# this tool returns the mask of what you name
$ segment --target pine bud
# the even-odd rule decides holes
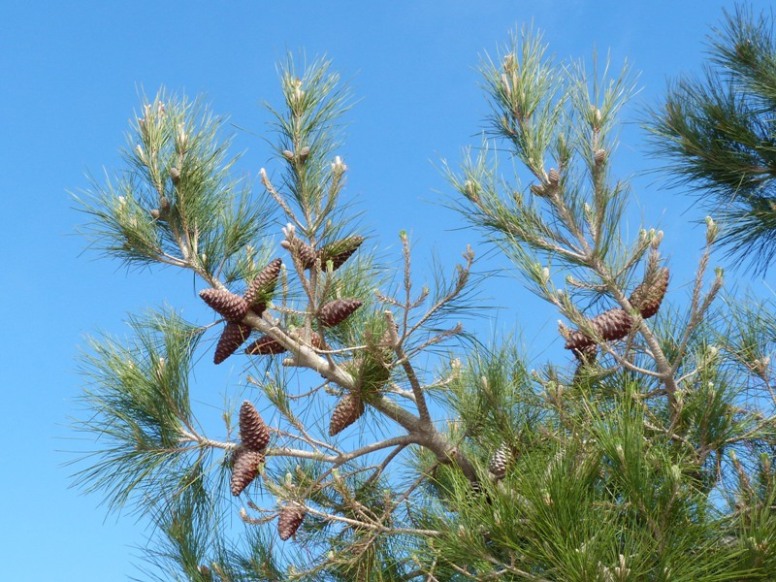
[[[282,154],[286,159],[290,161],[294,159],[294,156],[293,152],[287,149],[285,150],[283,150]]]
[[[231,492],[233,496],[239,496],[244,490],[260,473],[261,466],[263,465],[265,458],[264,454],[260,452],[247,449],[241,447],[236,450],[233,458],[231,482]]]
[[[334,436],[355,422],[363,414],[365,407],[363,402],[360,397],[349,392],[341,398],[333,410],[329,430],[329,436]]]
[[[338,176],[342,175],[347,169],[347,165],[343,161],[340,156],[335,156],[334,162],[331,165],[332,173]]]
[[[309,146],[305,146],[300,149],[298,154],[298,158],[301,163],[303,163],[306,161],[310,154],[311,150]]]
[[[210,288],[200,291],[199,295],[208,305],[230,322],[240,322],[245,316],[249,308],[248,303],[241,297],[226,290]]]
[[[304,519],[306,512],[299,506],[294,505],[284,507],[280,512],[278,520],[278,534],[281,540],[285,541],[292,537],[297,531]]]
[[[705,220],[707,226],[706,235],[706,240],[709,245],[713,244],[718,236],[719,228],[711,216],[707,216]]]
[[[178,184],[181,176],[180,171],[178,168],[174,166],[170,168],[169,173],[171,180],[174,185]]]
[[[594,157],[594,161],[597,166],[602,165],[606,161],[607,157],[607,151],[602,148],[595,150]]]
[[[262,336],[253,342],[246,348],[245,352],[250,355],[274,355],[286,352],[286,348],[281,344],[269,336]]]
[[[560,179],[560,175],[559,171],[555,168],[551,168],[549,171],[547,176],[548,182],[553,188],[558,186]]]
[[[333,327],[344,321],[362,305],[361,301],[353,299],[338,299],[328,303],[321,308],[318,314],[318,319],[323,326],[328,327]]]
[[[214,363],[219,364],[233,354],[244,342],[249,336],[252,330],[251,326],[241,323],[228,322],[225,327],[216,347],[214,358]]]

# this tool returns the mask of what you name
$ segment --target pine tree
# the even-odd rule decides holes
[[[386,283],[341,200],[348,168],[336,151],[336,128],[350,98],[323,60],[298,73],[291,59],[280,74],[285,106],[275,112],[276,169],[260,171],[262,192],[235,183],[217,121],[200,107],[162,93],[144,108],[134,128],[125,180],[98,187],[83,199],[98,246],[130,265],[171,265],[194,273],[205,289],[197,324],[168,309],[132,318],[130,339],[95,338],[84,361],[88,382],[81,430],[100,438],[76,478],[81,487],[103,494],[113,509],[132,506],[158,525],[149,556],[162,579],[217,580],[765,580],[776,568],[776,476],[773,465],[776,396],[770,357],[776,343],[776,319],[772,305],[721,303],[722,271],[708,272],[718,226],[710,219],[696,273],[671,272],[660,250],[665,234],[644,227],[632,241],[623,239],[627,186],[611,176],[617,116],[632,90],[628,74],[592,79],[582,67],[551,61],[538,34],[522,33],[481,69],[493,112],[487,142],[448,174],[465,221],[488,234],[522,272],[528,285],[564,318],[557,342],[568,350],[546,364],[530,363],[510,339],[488,346],[469,340],[456,316],[475,307],[472,250],[452,275],[437,274],[435,287],[416,289],[410,238],[402,232],[399,281]],[[205,422],[220,394],[207,406],[190,397],[194,366],[213,365],[200,355],[215,352],[244,368],[248,387],[230,392],[222,423]],[[507,149],[519,165],[515,176],[502,176],[495,152]],[[272,243],[278,218],[285,224],[280,245]],[[688,305],[677,291],[688,281],[692,290]]]
[[[732,13],[725,13],[724,24],[710,36],[711,63],[702,79],[682,78],[670,89],[663,109],[652,113],[650,125],[656,137],[657,150],[667,159],[676,182],[690,185],[715,216],[721,227],[720,242],[734,258],[747,260],[758,272],[765,272],[776,254],[776,133],[773,119],[776,108],[776,39],[773,33],[773,15],[754,15],[750,9],[738,6]]]

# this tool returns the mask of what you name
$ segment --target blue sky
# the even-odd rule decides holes
[[[617,67],[626,59],[639,75],[640,92],[626,111],[615,168],[632,180],[637,217],[666,231],[665,249],[674,265],[691,264],[702,244],[703,232],[688,223],[703,216],[687,199],[664,189],[654,161],[643,152],[644,136],[637,123],[642,107],[656,104],[670,77],[699,72],[704,53],[703,38],[731,2],[700,0],[638,2],[525,0],[521,1],[266,2],[229,1],[39,2],[5,0],[0,7],[0,193],[3,203],[0,233],[3,291],[0,355],[4,401],[0,414],[4,436],[0,490],[0,577],[7,580],[122,580],[141,575],[134,565],[147,533],[146,524],[130,516],[107,516],[98,496],[85,496],[69,487],[74,434],[69,425],[81,387],[77,358],[88,334],[100,330],[123,333],[125,315],[162,303],[194,305],[191,280],[169,271],[129,271],[86,250],[86,240],[76,234],[84,220],[66,192],[88,187],[87,175],[120,168],[119,149],[142,91],[152,96],[162,84],[176,93],[203,95],[216,113],[228,115],[235,131],[235,151],[245,152],[237,171],[252,177],[269,162],[265,101],[278,103],[277,64],[290,51],[329,56],[358,99],[348,121],[342,154],[350,169],[348,192],[364,215],[362,221],[384,254],[398,256],[397,233],[406,228],[416,243],[415,263],[423,266],[436,254],[445,265],[458,259],[467,242],[483,253],[480,235],[460,229],[463,221],[441,204],[451,191],[440,170],[440,159],[458,160],[462,146],[478,143],[487,109],[476,68],[482,56],[506,42],[510,29],[531,23],[543,30],[551,52],[559,58],[589,58],[593,51],[610,52]],[[557,347],[556,315],[507,273],[487,284],[488,303],[505,307],[496,320],[478,323],[486,333],[508,331],[517,325],[534,358]],[[238,369],[225,368],[211,405],[238,380]],[[508,267],[506,260],[492,259],[489,266]],[[764,288],[764,281],[752,281],[755,290]],[[672,293],[688,293],[680,284]]]

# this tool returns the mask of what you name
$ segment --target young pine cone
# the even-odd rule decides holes
[[[332,413],[329,430],[329,436],[334,436],[355,422],[364,412],[365,408],[364,404],[360,398],[352,393],[348,393],[339,400]]]
[[[305,511],[301,508],[297,506],[285,506],[280,512],[278,520],[278,534],[281,540],[286,541],[295,534],[305,518]]]
[[[270,355],[279,354],[285,352],[286,348],[269,336],[262,336],[253,342],[246,348],[245,352],[250,355]]]
[[[252,328],[246,324],[230,322],[225,327],[217,344],[214,357],[214,363],[219,364],[231,355],[247,340],[251,333]]]
[[[331,260],[333,269],[339,268],[359,247],[364,242],[364,237],[360,236],[350,236],[326,245],[320,252],[322,268],[326,269],[327,262]]]
[[[333,327],[344,321],[362,305],[362,301],[351,299],[337,299],[326,304],[321,308],[318,314],[318,319],[323,326],[328,327]]]
[[[246,449],[254,451],[261,452],[265,449],[269,441],[270,436],[269,429],[252,403],[248,401],[244,401],[241,406],[239,416],[239,430],[241,443]]]
[[[218,289],[210,288],[200,291],[199,295],[207,304],[225,318],[228,322],[238,322],[242,320],[246,314],[249,308],[248,303],[243,298],[224,289]]]
[[[233,457],[231,483],[231,492],[233,496],[239,496],[250,483],[259,475],[261,467],[264,462],[264,454],[260,452],[247,449],[241,447],[236,450]]]
[[[616,308],[607,311],[589,320],[589,324],[603,340],[608,341],[620,339],[628,335],[633,325],[633,319],[626,311],[620,308]],[[567,333],[565,348],[572,350],[581,350],[592,344],[595,344],[594,340],[583,332],[579,330]]]
[[[276,258],[265,267],[255,278],[244,295],[244,299],[251,309],[259,315],[263,312],[274,291],[280,271],[282,263],[281,258]]]
[[[649,280],[637,286],[629,299],[634,308],[638,310],[644,319],[649,318],[656,314],[666,293],[669,280],[669,270],[664,267],[657,271]]]
[[[492,455],[489,461],[488,470],[493,476],[495,480],[502,480],[506,474],[507,469],[513,459],[513,454],[511,448],[506,443],[502,443]]]

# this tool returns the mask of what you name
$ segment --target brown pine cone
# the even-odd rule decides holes
[[[339,400],[332,413],[329,430],[329,436],[334,436],[352,424],[364,413],[365,407],[363,401],[357,396],[349,392]]]
[[[313,267],[317,258],[317,253],[310,245],[298,239],[295,238],[290,241],[286,240],[280,243],[282,247],[287,249],[295,257],[299,260],[304,269],[309,269]]]
[[[278,533],[281,540],[286,541],[295,534],[302,523],[306,512],[301,507],[295,506],[285,506],[280,512],[278,520]]]
[[[506,474],[507,469],[513,458],[512,450],[506,443],[502,443],[495,451],[492,455],[489,461],[488,470],[494,477],[497,481],[503,479]]]
[[[327,262],[331,260],[333,269],[337,269],[358,249],[365,239],[361,236],[350,236],[326,245],[320,252],[322,268],[326,269]]]
[[[581,363],[586,364],[590,364],[594,362],[597,356],[598,348],[596,344],[592,343],[581,346],[580,348],[575,348],[572,350],[577,360]]]
[[[263,453],[240,447],[235,451],[232,464],[231,489],[232,496],[239,496],[242,492],[259,474],[265,458]]]
[[[620,339],[626,336],[630,331],[633,325],[633,319],[626,311],[620,308],[616,308],[607,311],[589,320],[589,324],[603,340],[608,341]],[[565,348],[573,350],[581,350],[592,344],[596,344],[593,339],[580,330],[567,333]]]
[[[210,288],[200,291],[199,295],[207,304],[221,315],[228,321],[233,322],[238,322],[242,320],[246,314],[249,308],[248,303],[241,297],[226,290]]]
[[[251,333],[252,329],[249,325],[240,323],[228,322],[217,344],[214,357],[214,363],[219,364],[230,356],[247,340]]]
[[[246,348],[245,352],[250,355],[270,355],[279,354],[285,352],[286,348],[269,336],[262,336],[253,342]]]
[[[240,407],[239,422],[240,440],[245,449],[261,452],[265,449],[269,441],[270,435],[268,428],[261,416],[252,403],[248,401],[244,401]]]
[[[318,319],[323,326],[328,327],[332,327],[344,321],[362,305],[361,301],[353,299],[337,299],[326,304],[319,310]]]
[[[282,264],[281,258],[276,258],[271,262],[256,276],[244,295],[244,299],[252,310],[258,315],[262,313],[266,307],[266,303],[270,300],[275,288]]]
[[[669,269],[664,267],[657,271],[651,278],[635,288],[629,300],[633,307],[638,310],[643,318],[646,319],[656,314],[661,304],[667,290],[669,279]]]

